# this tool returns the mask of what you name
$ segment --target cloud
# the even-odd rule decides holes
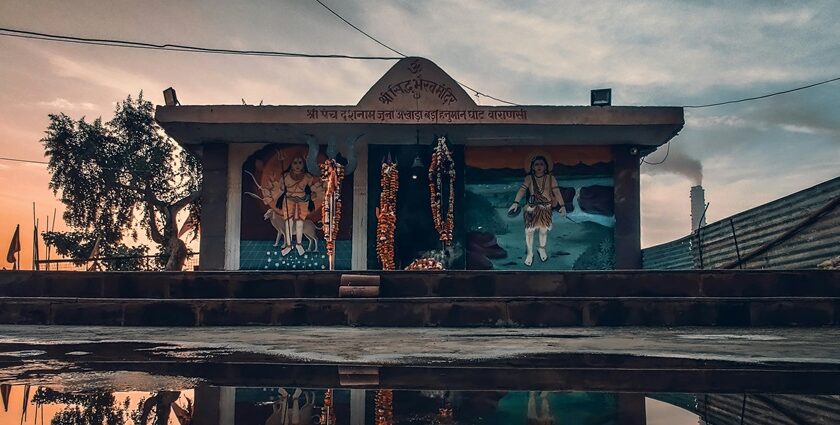
[[[641,170],[645,174],[649,175],[666,174],[674,174],[681,175],[689,179],[693,185],[698,185],[703,183],[703,167],[701,161],[689,155],[683,148],[681,144],[673,141],[659,151],[665,150],[666,153],[661,156],[656,156],[647,160],[648,163],[643,163]]]
[[[123,97],[128,93],[136,93],[141,90],[156,91],[161,87],[165,88],[164,84],[150,78],[145,74],[132,72],[119,67],[110,65],[103,61],[89,61],[74,59],[53,53],[47,58],[55,74],[64,77],[75,79],[90,84],[110,89]]]
[[[737,115],[711,115],[707,116],[699,115],[689,112],[685,112],[685,126],[688,128],[707,128],[730,127],[746,127],[755,126],[756,124],[752,123]]]
[[[37,103],[38,106],[48,107],[50,108],[64,110],[80,110],[85,111],[94,110],[98,107],[94,104],[89,102],[75,102],[75,103],[63,98],[57,98],[51,101],[42,101]]]

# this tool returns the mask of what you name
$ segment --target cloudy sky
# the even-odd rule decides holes
[[[433,1],[323,0],[343,16],[403,53],[430,58],[455,78],[479,90],[519,104],[587,105],[590,88],[613,87],[613,105],[695,105],[763,94],[840,76],[840,9],[835,1],[560,1]],[[243,98],[250,103],[281,104],[354,104],[393,62],[269,58],[196,54],[86,46],[0,37],[0,156],[42,160],[41,139],[49,113],[64,112],[74,117],[111,117],[114,102],[143,90],[148,99],[162,104],[162,90],[173,85],[183,104],[239,104]],[[703,175],[711,222],[840,175],[840,86],[839,82],[759,101],[705,109],[686,109],[686,126],[672,142],[668,159],[663,165],[642,167],[643,246],[649,246],[684,236],[689,230],[688,188]],[[350,28],[312,0],[135,2],[123,1],[0,1],[0,27],[88,37],[187,44],[223,48],[390,56],[388,51]],[[59,205],[47,187],[46,166],[0,161],[0,241],[4,248],[17,222],[27,236],[31,234],[32,201],[36,201],[42,226],[46,215]],[[662,159],[664,148],[647,158],[651,163]],[[481,97],[480,104],[492,105],[496,102]]]

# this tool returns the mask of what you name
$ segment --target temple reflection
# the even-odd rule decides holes
[[[60,388],[2,384],[0,388],[2,399],[0,425],[46,424],[65,425],[99,424],[172,425],[237,425],[254,424],[277,425],[404,425],[415,424],[548,425],[571,424],[594,425],[627,424],[638,425],[649,424],[694,425],[840,423],[840,396],[828,395],[637,393],[524,391],[470,391],[296,388],[282,387],[225,387],[201,386],[191,389],[146,392],[91,389],[72,391]]]

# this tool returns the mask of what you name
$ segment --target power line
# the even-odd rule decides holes
[[[670,140],[667,144],[666,148],[666,152],[664,156],[660,161],[654,162],[649,162],[645,160],[645,156],[641,158],[642,163],[644,163],[650,165],[659,165],[663,163],[667,160],[670,151],[670,147],[671,143]]]
[[[49,162],[43,161],[25,159],[6,157],[0,157],[0,160],[15,162],[36,164],[49,165]],[[122,170],[139,172],[143,172],[154,171],[153,169],[141,168],[115,167],[107,167],[99,166],[100,169],[107,170]]]
[[[48,164],[48,162],[44,161],[31,160],[14,158],[4,157],[0,157],[0,160],[25,163],[44,164]]]
[[[384,47],[401,56],[405,57],[406,55],[385,44],[367,33],[344,18],[320,0],[314,0],[337,17],[356,30],[375,42]]]
[[[810,88],[840,80],[839,76],[834,78],[830,79],[807,85],[786,90],[780,91],[758,96],[734,100],[702,105],[687,105],[681,107],[685,108],[703,108],[738,103],[766,98],[798,91]]]
[[[378,44],[399,55],[406,58],[406,55],[379,40],[369,34],[343,17],[320,0],[313,0],[315,1],[341,20],[354,29],[364,35]],[[514,106],[521,106],[521,105],[498,98],[484,93],[472,88],[469,86],[459,81],[455,80],[456,83],[473,92],[478,96],[483,96],[497,101],[503,103]]]
[[[197,53],[255,56],[283,57],[306,58],[335,59],[372,60],[398,60],[402,57],[372,56],[349,55],[339,54],[316,54],[293,52],[254,50],[242,50],[215,48],[168,43],[162,44],[156,44],[136,41],[112,39],[102,39],[62,35],[20,30],[0,27],[0,36],[80,44],[141,49],[160,50]]]

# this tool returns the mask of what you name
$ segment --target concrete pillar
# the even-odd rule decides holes
[[[614,233],[615,255],[615,269],[642,269],[641,250],[640,190],[640,160],[638,154],[633,154],[634,147],[625,145],[617,145],[612,148],[614,167],[614,196],[615,224]]]
[[[203,184],[202,188],[201,209],[200,270],[223,270],[225,266],[227,211],[228,165],[228,144],[213,143],[203,145],[202,154]]]
[[[350,425],[365,425],[366,395],[366,390],[362,389],[350,389]]]
[[[638,393],[617,393],[616,425],[644,425],[647,423],[646,418],[646,411],[645,398],[644,394]]]
[[[234,425],[235,415],[235,387],[214,387],[203,385],[195,388],[194,393],[194,406],[193,423],[199,424],[216,425]]]
[[[352,270],[367,270],[368,238],[368,162],[368,145],[365,141],[355,145],[357,165],[353,175],[353,204],[352,253],[351,266]]]

